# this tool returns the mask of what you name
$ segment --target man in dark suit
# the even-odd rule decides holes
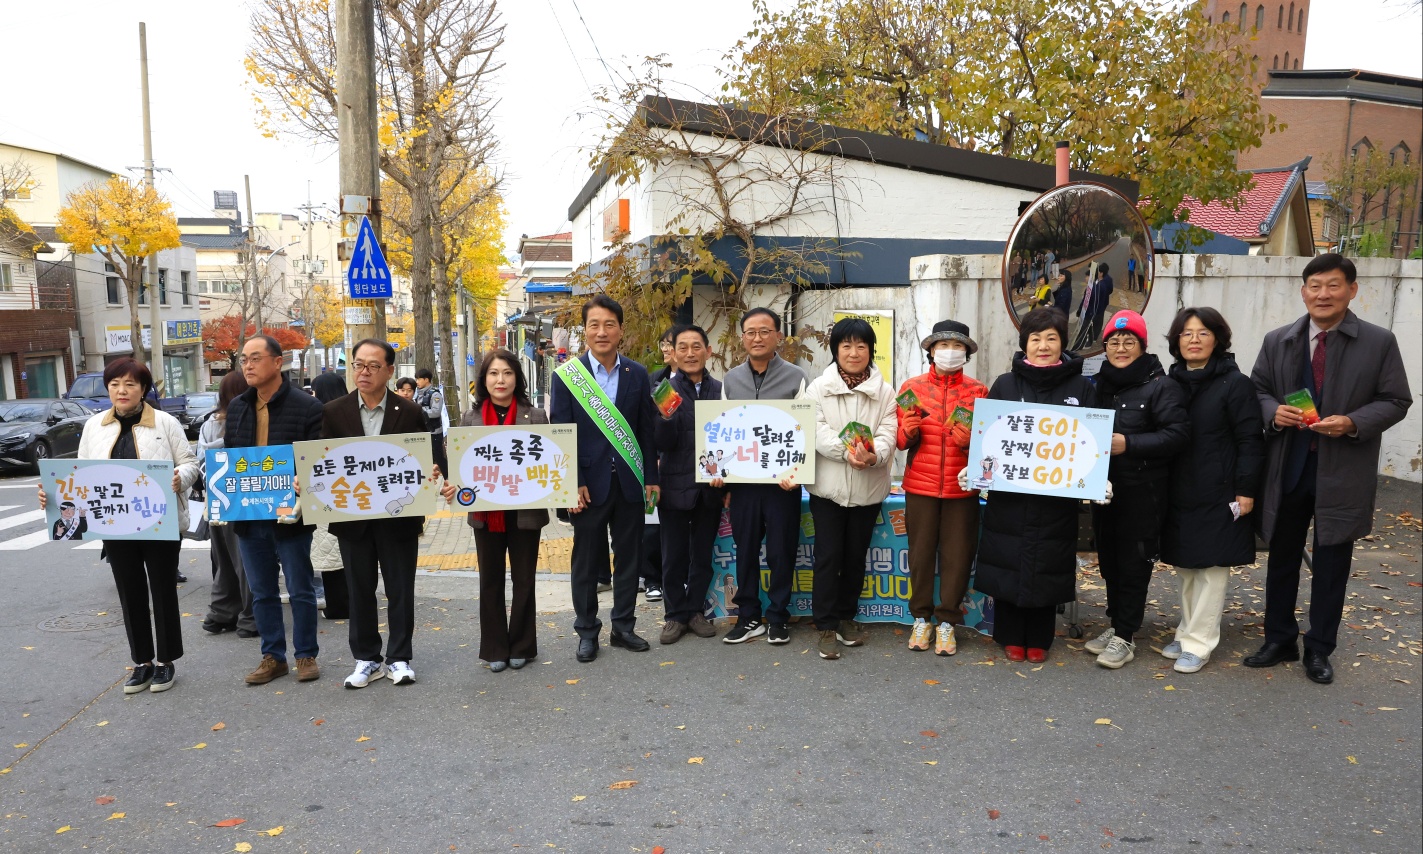
[[[570,510],[574,531],[571,583],[579,642],[576,659],[589,663],[597,657],[601,622],[598,617],[598,576],[607,574],[609,531],[614,555],[611,645],[646,652],[650,645],[634,632],[638,572],[643,561],[642,536],[647,507],[656,505],[660,493],[653,437],[656,412],[648,373],[642,366],[617,354],[622,335],[623,309],[617,302],[600,293],[585,303],[582,310],[584,333],[589,352],[577,360],[584,370],[565,376],[566,364],[552,386],[552,423],[574,423],[578,429],[578,506]],[[587,383],[584,375],[592,375],[584,395],[594,391],[612,407],[596,422],[567,383]],[[626,427],[626,454],[613,446],[605,431],[623,432]],[[627,459],[628,455],[643,469],[637,472]]]
[[[360,688],[386,675],[396,685],[413,683],[416,677],[411,666],[414,619],[414,587],[419,538],[423,530],[424,516],[403,516],[399,518],[331,523],[329,530],[337,538],[348,580],[350,606],[349,645],[357,664],[344,683],[347,688]],[[324,405],[322,439],[428,432],[426,415],[418,404],[389,392],[388,384],[394,373],[395,350],[386,342],[368,338],[358,343],[352,352],[356,391]],[[378,579],[383,577],[388,606],[389,635],[383,660],[376,591]],[[428,476],[439,477],[437,465]]]
[[[76,509],[74,502],[66,501],[60,505],[60,519],[55,522],[52,531],[52,540],[83,540],[83,534],[87,532],[87,521],[85,508],[81,505]]]
[[[1335,650],[1355,541],[1371,532],[1382,433],[1403,419],[1412,401],[1399,346],[1392,332],[1359,319],[1348,307],[1358,292],[1355,265],[1342,255],[1331,253],[1314,258],[1304,268],[1301,293],[1308,315],[1266,335],[1252,373],[1266,426],[1266,475],[1259,522],[1269,547],[1266,589],[1265,643],[1242,663],[1250,667],[1266,667],[1300,658],[1295,612],[1303,550],[1312,518],[1314,533],[1309,629],[1304,636],[1304,671],[1311,680],[1325,685],[1333,681],[1329,656]],[[1320,420],[1307,424],[1306,411],[1285,399],[1303,390],[1308,390]]]

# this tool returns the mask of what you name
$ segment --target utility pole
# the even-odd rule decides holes
[[[147,263],[149,282],[148,292],[150,308],[150,370],[154,374],[160,397],[166,392],[166,373],[163,360],[163,337],[165,329],[162,322],[159,284],[158,255],[154,253],[148,256]],[[139,45],[140,53],[144,184],[150,192],[155,189],[155,166],[152,147],[146,35],[146,24],[139,21]],[[141,330],[134,330],[139,339],[131,342],[134,354],[140,353],[141,344]]]
[[[244,315],[242,321],[243,325],[238,336],[245,344],[247,323],[250,319],[254,328],[254,334],[259,333],[262,327],[260,282],[257,271],[255,231],[250,188],[250,175],[244,175],[245,200],[247,209],[247,236],[246,245],[248,257],[248,268],[246,272],[248,296],[244,301]],[[251,315],[246,312],[250,305]]]
[[[378,240],[381,236],[377,95],[374,57],[375,47],[375,0],[336,0],[336,82],[340,96],[337,100],[339,176],[340,183],[343,244],[353,246],[361,214],[368,216]],[[386,340],[385,300],[373,300],[369,324],[346,324],[347,385],[353,388],[354,374],[349,368],[355,359],[350,346],[365,336]],[[349,250],[338,257],[342,264],[350,258]],[[349,300],[349,284],[343,281],[344,294]]]
[[[309,382],[311,377],[310,364],[314,359],[314,330],[312,325],[310,303],[314,282],[315,267],[313,206],[311,200],[311,183],[308,179],[308,197],[305,209],[307,216],[307,247],[306,260],[307,284],[302,301],[302,317],[303,325],[308,341],[306,353],[302,363],[303,380]]]

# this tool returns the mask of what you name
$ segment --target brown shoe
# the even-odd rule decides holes
[[[289,665],[284,661],[279,661],[271,655],[264,655],[259,667],[244,678],[248,685],[264,685],[279,677],[287,675],[289,671]]]
[[[703,614],[698,613],[693,616],[688,625],[690,631],[700,637],[705,638],[711,638],[716,636],[716,629],[713,623],[706,618]]]
[[[320,678],[320,669],[314,656],[305,658],[296,658],[297,681],[304,682],[314,681]]]
[[[660,644],[665,645],[669,645],[675,643],[685,634],[689,631],[688,624],[669,619],[664,624],[659,639]]]

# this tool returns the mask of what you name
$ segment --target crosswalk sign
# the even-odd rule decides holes
[[[353,298],[376,299],[388,299],[393,296],[391,272],[368,218],[362,215],[360,226],[348,267],[347,274],[349,296]]]

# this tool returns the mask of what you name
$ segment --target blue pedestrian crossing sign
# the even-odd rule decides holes
[[[349,296],[353,298],[378,299],[390,299],[393,295],[391,272],[369,220],[367,216],[362,216],[360,226],[348,267],[347,274]]]

